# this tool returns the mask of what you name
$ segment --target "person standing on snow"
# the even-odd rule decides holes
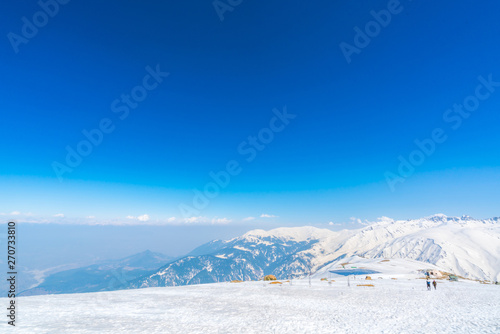
[[[432,283],[433,284],[435,291],[436,289],[437,283],[434,279]]]
[[[431,290],[431,284],[429,280],[426,281],[427,286],[427,290]]]

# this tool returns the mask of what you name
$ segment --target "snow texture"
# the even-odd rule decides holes
[[[476,282],[466,281],[453,282],[439,281],[436,291],[426,291],[425,280],[400,277],[398,280],[378,279],[372,282],[374,287],[357,286],[371,281],[351,278],[349,288],[345,277],[330,283],[314,278],[311,287],[306,279],[272,285],[267,282],[221,283],[80,294],[34,296],[18,298],[18,323],[15,329],[2,322],[0,328],[1,333],[197,333],[500,333],[500,286],[480,284]],[[1,298],[0,304],[6,305],[7,299]]]

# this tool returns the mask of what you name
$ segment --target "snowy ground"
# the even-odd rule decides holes
[[[227,283],[81,294],[35,296],[18,298],[18,319],[16,329],[8,328],[4,319],[0,325],[0,333],[35,333],[500,333],[500,286],[486,285],[475,282],[455,282],[439,281],[437,291],[426,291],[424,279],[377,279],[371,282],[376,287],[360,287],[356,284],[371,283],[362,279],[350,280],[351,287],[347,287],[347,279],[341,277],[331,284],[314,278],[310,287],[307,279],[281,285],[272,285],[261,282]],[[7,298],[0,298],[0,305],[7,305]]]

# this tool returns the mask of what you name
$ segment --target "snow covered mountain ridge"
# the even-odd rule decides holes
[[[312,239],[319,239],[326,236],[333,231],[326,229],[320,229],[315,227],[309,226],[305,226],[303,227],[288,227],[278,228],[267,231],[259,229],[250,231],[244,234],[242,238],[248,239],[253,238],[263,238],[270,237],[279,238],[283,240],[305,241]]]
[[[410,259],[434,265],[446,271],[472,279],[493,280],[500,280],[500,217],[481,220],[467,216],[457,217],[448,217],[442,214],[419,219],[407,220],[395,220],[385,217],[360,229],[335,231],[308,226],[302,227],[280,228],[267,231],[261,230],[252,230],[239,237],[228,240],[216,240],[201,246],[185,257],[167,264],[155,272],[132,282],[130,288],[157,286],[180,285],[236,280],[257,280],[268,274],[273,274],[279,278],[302,277],[309,273],[313,273],[342,258],[356,255],[365,258]]]

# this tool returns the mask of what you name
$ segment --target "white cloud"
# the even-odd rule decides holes
[[[384,216],[377,218],[377,220],[381,222],[386,222],[391,223],[389,222],[394,222],[394,219]]]
[[[189,223],[196,223],[209,222],[209,219],[206,217],[198,216],[200,217],[196,217],[184,218],[184,222]]]
[[[215,217],[211,219],[208,218],[203,216],[197,216],[199,217],[194,217],[184,218],[183,222],[186,223],[202,223],[221,224],[227,224],[231,222],[232,222],[232,220],[227,218],[221,218]]]
[[[255,219],[255,217],[247,217],[241,220],[245,221],[250,221]]]
[[[261,216],[259,217],[264,218],[272,218],[279,217],[274,215],[268,214],[261,214]]]
[[[368,225],[371,223],[367,222],[362,222],[361,219],[354,217],[350,217],[350,224],[357,224],[364,225]]]
[[[137,216],[137,217],[129,215],[124,218],[132,220],[137,220],[145,222],[150,220],[150,216],[147,214],[143,214],[145,215]]]
[[[329,222],[329,225],[334,226],[339,226],[342,224],[339,223]]]
[[[231,220],[227,218],[213,218],[212,220],[212,224],[227,224],[231,222],[233,220]]]
[[[9,213],[0,213],[0,216],[24,216],[28,217],[33,216],[33,213],[29,212],[23,212],[17,211],[13,211]]]
[[[120,217],[110,218],[97,217],[93,215],[67,218],[64,213],[59,213],[47,216],[34,215],[30,213],[18,212],[20,213],[15,215],[16,219],[22,219],[23,222],[30,223],[46,223],[84,225],[133,225],[146,224],[148,225],[185,224],[221,225],[230,223],[234,220],[224,217],[208,217],[204,216],[192,217],[185,219],[173,216],[169,218],[157,219],[153,219],[149,214],[145,214],[137,216],[129,215]],[[4,213],[5,216],[12,216],[12,213]],[[30,215],[33,217],[28,217]]]
[[[149,221],[150,218],[148,214],[143,214],[145,215],[138,216],[137,219],[144,222]]]

